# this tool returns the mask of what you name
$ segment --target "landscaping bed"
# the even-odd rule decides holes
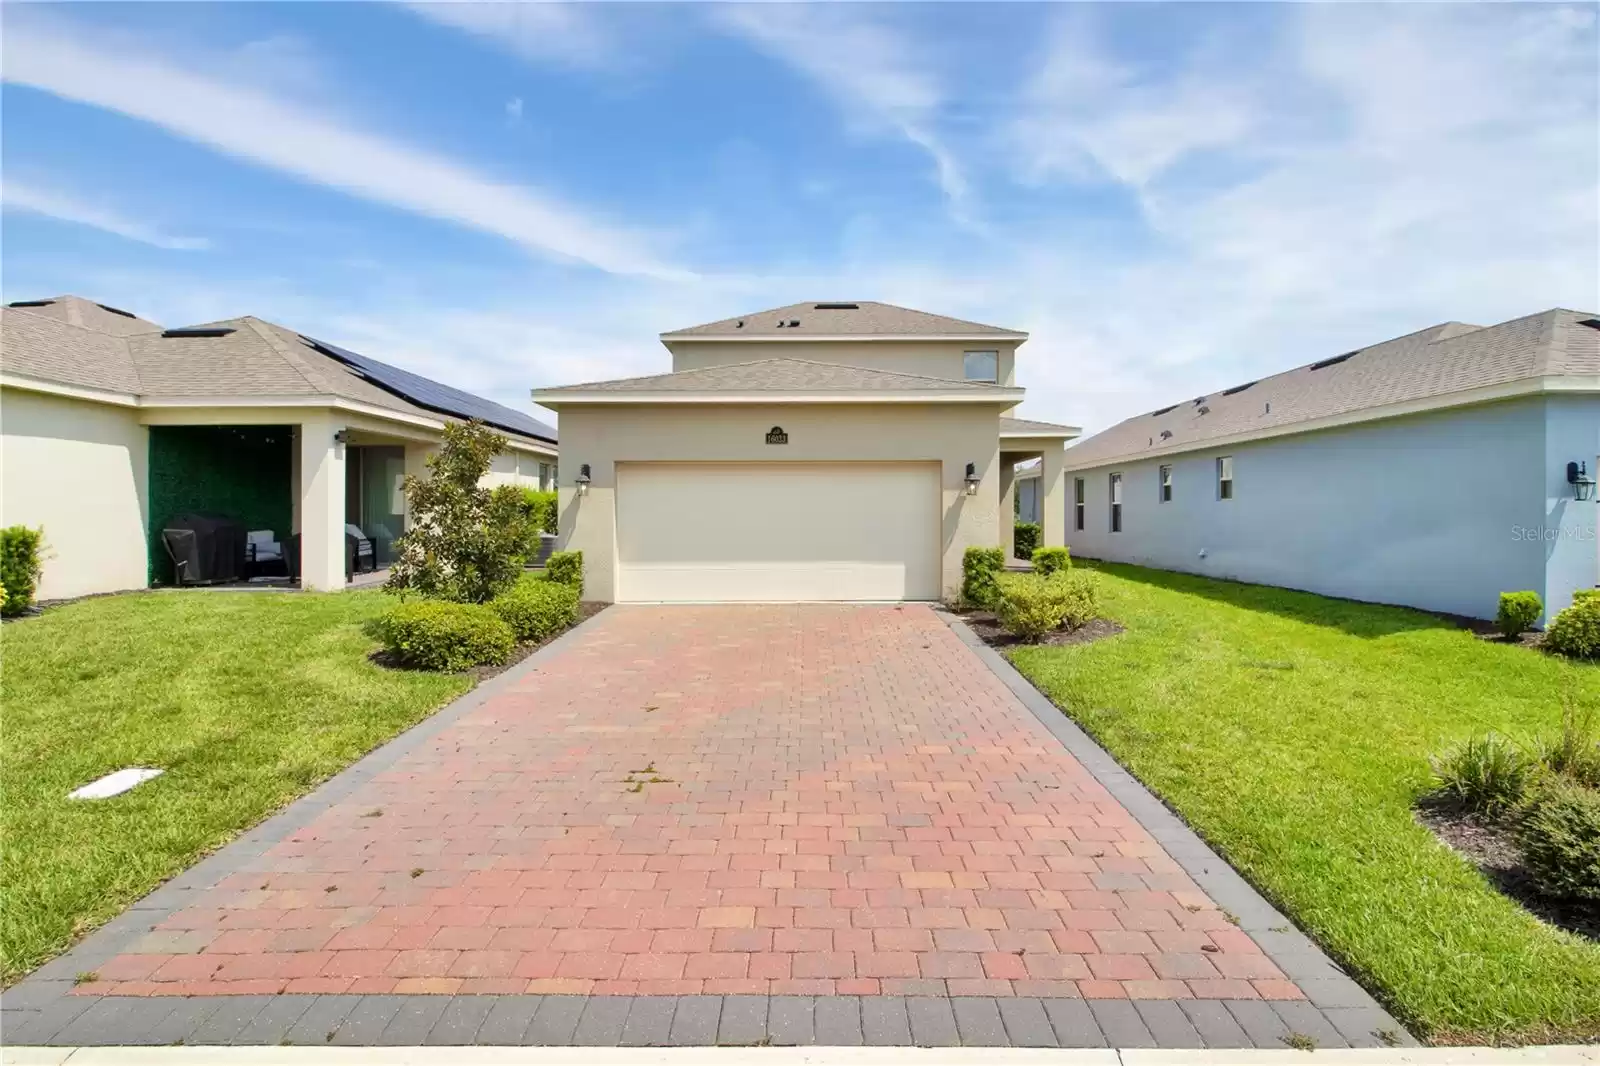
[[[1485,732],[1529,739],[1561,728],[1563,695],[1585,706],[1600,704],[1600,665],[1574,663],[1512,642],[1485,641],[1445,619],[1423,613],[1120,565],[1089,563],[1101,576],[1101,614],[1126,628],[1116,640],[1005,649],[1009,658],[1420,1036],[1448,1043],[1592,1041],[1600,1038],[1600,945],[1523,906],[1480,867],[1498,860],[1476,854],[1459,822],[1436,833],[1419,820],[1417,806],[1435,787],[1429,756]]]
[[[999,650],[1019,646],[1066,646],[1090,643],[1123,632],[1122,626],[1112,620],[1104,618],[1094,619],[1075,629],[1055,629],[1034,640],[1030,640],[1010,634],[991,611],[969,609],[957,612],[980,639]]]

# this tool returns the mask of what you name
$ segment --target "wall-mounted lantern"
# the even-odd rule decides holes
[[[981,478],[977,475],[976,464],[969,461],[966,465],[964,479],[966,495],[973,496],[977,494]]]
[[[1595,479],[1587,474],[1586,463],[1580,462],[1568,462],[1566,469],[1566,478],[1568,483],[1573,486],[1575,498],[1580,501],[1586,501],[1593,497],[1596,485]]]
[[[335,432],[333,436],[333,440],[335,444],[342,445],[349,444],[351,437],[350,432],[346,429],[340,429]]]
[[[578,496],[586,496],[591,480],[591,475],[590,464],[581,464],[579,473],[575,479],[576,492]]]

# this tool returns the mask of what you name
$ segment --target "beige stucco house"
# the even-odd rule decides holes
[[[796,304],[661,334],[673,361],[670,373],[538,390],[534,401],[559,412],[564,460],[560,473],[561,546],[585,552],[586,597],[600,601],[673,602],[857,600],[936,600],[957,594],[965,548],[1010,544],[1013,467],[1038,457],[1046,500],[1044,544],[1064,544],[1063,448],[1077,428],[1008,417],[1025,395],[1016,382],[1017,353],[1026,333],[863,300]]]
[[[251,316],[175,330],[77,296],[15,302],[0,311],[0,448],[4,448],[0,524],[43,527],[47,549],[39,597],[51,599],[146,587],[170,566],[159,536],[164,522],[183,512],[217,512],[298,547],[302,586],[337,590],[346,586],[347,525],[363,531],[380,564],[406,522],[402,475],[421,471],[447,420],[479,417],[507,435],[510,448],[496,460],[492,482],[550,486],[556,477],[556,432],[528,416]]]

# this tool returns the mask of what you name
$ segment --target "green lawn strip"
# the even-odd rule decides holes
[[[367,660],[375,645],[360,626],[393,601],[378,590],[315,594],[189,591],[133,594],[79,601],[4,627],[0,782],[5,800],[0,813],[0,936],[5,982],[9,984],[183,868],[473,686],[468,676],[387,670]],[[164,768],[165,775],[106,801],[68,801],[69,790],[129,765]]]
[[[1010,655],[1016,666],[1166,801],[1412,1028],[1439,1040],[1464,1041],[1600,1037],[1600,946],[1552,929],[1503,896],[1414,820],[1413,805],[1430,787],[1427,757],[1449,743],[1490,729],[1523,738],[1557,729],[1564,690],[1583,703],[1600,703],[1600,667],[1573,665],[1532,650],[1490,643],[1423,613],[1119,565],[1091,564],[1103,574],[1104,611],[1128,632],[1090,645],[1017,649]]]

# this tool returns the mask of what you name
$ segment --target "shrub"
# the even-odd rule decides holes
[[[1005,567],[1004,551],[1000,548],[968,547],[963,555],[963,581],[961,593],[964,605],[991,610],[996,609],[997,601],[996,577]]]
[[[1573,783],[1555,780],[1542,787],[1517,827],[1517,836],[1523,855],[1523,866],[1536,888],[1548,896],[1600,901],[1600,792]]]
[[[1069,549],[1065,547],[1040,547],[1033,550],[1031,558],[1034,571],[1046,576],[1071,567]]]
[[[1013,547],[1014,557],[1020,559],[1031,559],[1034,551],[1038,546],[1041,534],[1040,524],[1028,522],[1019,522],[1014,524],[1014,534]]]
[[[1569,694],[1564,701],[1561,732],[1558,736],[1544,740],[1538,746],[1538,762],[1549,770],[1590,788],[1600,788],[1600,735],[1596,731],[1594,708],[1590,706],[1581,710]]]
[[[420,598],[398,604],[377,620],[375,633],[388,651],[403,664],[426,670],[457,671],[478,665],[500,664],[508,659],[515,644],[513,630],[489,606]]]
[[[547,562],[547,580],[570,586],[581,594],[583,583],[583,560],[581,551],[561,551],[552,553]]]
[[[1515,807],[1525,799],[1537,769],[1536,763],[1522,750],[1505,738],[1492,732],[1481,737],[1470,739],[1429,760],[1434,776],[1441,790],[1472,811],[1491,816],[1498,815]]]
[[[578,589],[564,583],[530,576],[523,577],[512,589],[493,600],[490,605],[495,612],[510,628],[517,641],[524,643],[532,643],[544,640],[569,627],[577,620]]]
[[[3,587],[4,597],[0,604],[0,612],[7,616],[22,615],[33,605],[37,583],[42,567],[43,530],[17,525],[0,530],[0,587]]]
[[[1576,604],[1581,601],[1596,598],[1600,598],[1600,588],[1591,588],[1575,590],[1572,595],[1572,603]]]
[[[1091,574],[1061,571],[1050,575],[1030,574],[1003,575],[999,580],[997,615],[1003,627],[1013,635],[1026,640],[1037,640],[1046,633],[1062,627],[1075,630],[1095,618],[1098,606],[1098,591]]]
[[[1496,625],[1500,632],[1507,638],[1515,638],[1532,627],[1543,610],[1542,600],[1535,591],[1504,592],[1500,594]]]
[[[544,491],[525,487],[522,491],[524,511],[531,525],[530,537],[536,537],[540,533],[555,534],[558,530],[558,493],[554,491]]]
[[[1575,599],[1572,605],[1557,614],[1547,627],[1543,646],[1548,650],[1574,658],[1585,659],[1600,659],[1600,596],[1587,596]]]
[[[413,524],[397,541],[397,554],[385,587],[393,591],[414,591],[426,596],[466,603],[483,603],[510,588],[520,575],[527,542],[527,522],[521,489],[509,485],[490,490],[481,484],[494,458],[506,448],[507,439],[476,421],[445,424],[443,446],[426,460],[427,477],[405,476],[404,491]]]

